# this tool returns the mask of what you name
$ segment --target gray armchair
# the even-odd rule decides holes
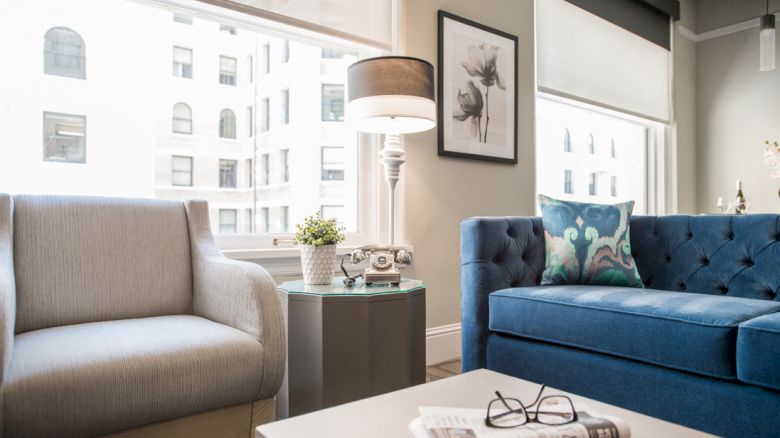
[[[260,265],[226,259],[212,242],[206,202],[52,196],[12,196],[0,194],[0,315],[2,372],[0,376],[1,430],[5,437],[86,436],[115,433],[119,436],[251,436],[252,426],[273,419],[273,399],[284,376],[285,342],[282,310],[273,280]]]

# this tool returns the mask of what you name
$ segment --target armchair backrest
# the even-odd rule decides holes
[[[13,252],[16,287],[16,333],[49,327],[78,323],[173,314],[192,313],[192,280],[191,257],[186,211],[182,202],[157,200],[92,197],[19,195],[13,198]]]

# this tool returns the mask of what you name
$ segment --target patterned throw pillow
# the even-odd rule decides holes
[[[584,285],[602,285],[644,288],[633,258],[630,243],[629,219],[634,205],[633,201],[612,205],[592,204],[558,200],[542,195],[538,196],[542,213],[546,247],[546,264],[541,281],[541,285],[579,284]]]

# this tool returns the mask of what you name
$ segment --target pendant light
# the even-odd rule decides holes
[[[766,14],[760,18],[760,71],[770,71],[775,69],[775,59],[776,51],[775,47],[776,39],[775,18],[774,14],[769,14],[769,0],[767,0],[767,5]]]

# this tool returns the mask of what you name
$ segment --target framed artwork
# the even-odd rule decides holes
[[[438,19],[438,155],[517,164],[517,37],[458,16],[439,10]]]

